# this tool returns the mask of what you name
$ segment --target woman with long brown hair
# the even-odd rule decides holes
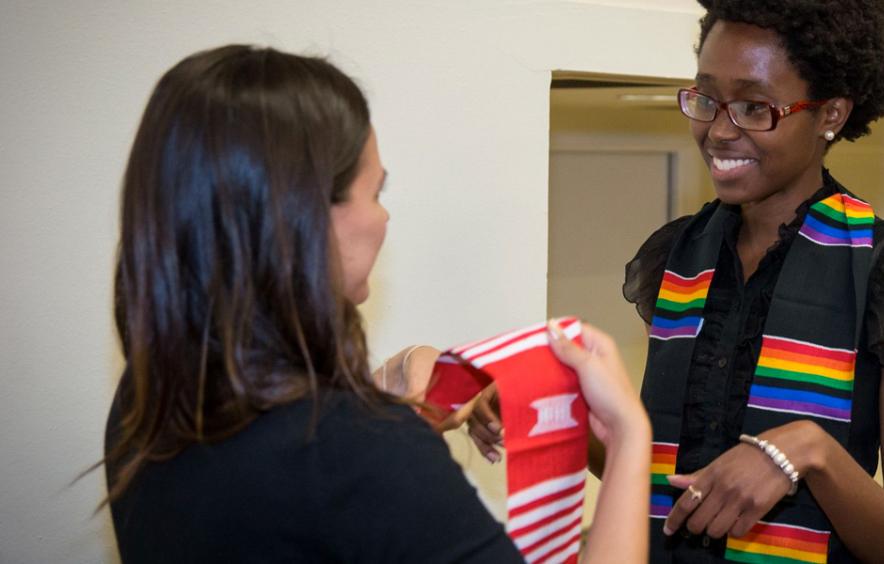
[[[133,145],[123,185],[122,228],[116,278],[117,323],[127,363],[108,422],[106,463],[110,505],[123,562],[429,561],[521,561],[521,557],[500,526],[483,507],[438,435],[406,404],[372,383],[357,305],[368,297],[367,279],[385,235],[388,215],[378,198],[385,178],[365,98],[350,79],[326,61],[246,46],[228,46],[191,55],[166,72],[152,94]],[[608,495],[611,531],[630,523],[642,527],[642,497],[629,490],[634,477],[639,484],[648,459],[649,427],[610,338],[587,327],[583,335],[592,352],[562,340],[552,346],[580,374],[590,406],[620,452],[621,486]]]

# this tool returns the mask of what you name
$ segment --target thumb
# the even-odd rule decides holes
[[[558,359],[572,368],[576,369],[579,363],[586,360],[589,356],[587,347],[581,346],[571,341],[564,333],[558,323],[556,319],[550,319],[547,323],[547,331],[549,338],[549,343],[551,348]]]
[[[686,475],[676,474],[666,476],[667,481],[674,487],[681,489],[686,489],[695,483],[697,479],[697,474],[688,474]]]

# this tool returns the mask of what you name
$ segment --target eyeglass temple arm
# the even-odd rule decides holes
[[[804,100],[782,107],[779,111],[779,117],[785,117],[793,113],[808,109],[819,107],[826,103],[829,100]]]

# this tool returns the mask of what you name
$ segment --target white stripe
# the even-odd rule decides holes
[[[463,357],[469,359],[496,347],[503,343],[516,338],[522,335],[535,332],[545,327],[545,322],[540,322],[519,330],[509,332],[476,345],[472,344],[454,350]]]
[[[679,443],[663,442],[659,442],[656,441],[652,442],[652,445],[656,445],[675,446],[675,447],[679,446]]]
[[[697,279],[703,275],[714,271],[714,269],[709,269],[702,271],[692,277],[685,277],[678,274],[670,270],[666,270],[665,272],[681,280],[689,282]]]
[[[750,402],[748,406],[756,409],[776,412],[797,414],[826,419],[849,423],[852,420],[843,418],[816,413],[798,410],[782,409],[765,406],[756,405]]]
[[[556,532],[571,525],[576,521],[582,519],[584,509],[582,504],[566,516],[562,517],[526,534],[514,538],[515,544],[519,550],[533,545]]]
[[[548,345],[549,341],[546,332],[544,331],[522,339],[511,344],[470,360],[470,363],[477,368],[481,368],[486,365],[528,350]]]
[[[567,509],[571,509],[575,505],[583,503],[584,493],[582,490],[569,496],[541,506],[537,508],[524,513],[510,520],[507,524],[507,532],[515,531],[535,523],[545,518]]]
[[[525,556],[525,560],[530,563],[534,562],[558,548],[566,544],[575,534],[579,534],[581,526],[579,522],[578,524],[545,544],[539,547]]]
[[[818,530],[811,528],[795,525],[780,523],[770,522],[766,522],[759,520],[756,524],[778,526],[785,527],[793,529],[797,529],[804,530],[810,532],[822,534],[831,534],[831,531],[827,530]]]
[[[545,561],[544,564],[559,564],[566,561],[570,557],[578,553],[580,548],[580,538],[578,537],[574,542],[565,549],[555,554]]]
[[[533,331],[538,329],[539,322],[530,326],[523,328],[512,330],[500,335],[475,340],[453,347],[451,351],[463,357],[464,352],[475,347],[478,347],[507,336],[512,337],[516,335]]]
[[[662,337],[651,334],[650,333],[648,337],[664,341],[681,338],[696,338],[700,333],[704,324],[705,318],[701,317],[695,333],[692,335],[675,335],[667,337]]]
[[[449,353],[444,353],[437,358],[436,362],[444,364],[460,364],[460,361]]]
[[[649,338],[658,340],[665,341],[676,339],[694,339],[698,335],[677,335],[666,337],[662,337],[658,336],[651,334],[653,335],[649,335]]]
[[[791,343],[809,346],[815,348],[836,352],[851,354],[855,355],[857,350],[852,350],[836,348],[827,347],[820,345],[795,339],[792,339],[764,333],[763,338],[768,338],[778,340],[786,341]]]
[[[557,492],[565,490],[582,483],[585,483],[586,477],[586,470],[582,469],[575,473],[550,479],[524,489],[509,496],[507,503],[507,509],[511,510],[545,497]]]
[[[800,231],[799,230],[799,234],[814,243],[822,246],[833,247],[851,247],[860,248],[864,247],[868,248],[872,248],[872,244],[859,244],[855,245],[848,243],[828,243],[822,242],[811,237]]]
[[[465,343],[451,348],[450,350],[454,353],[458,354],[462,351],[481,344],[488,340],[490,338],[484,338]]]
[[[491,363],[496,362],[528,350],[549,345],[548,335],[546,331],[542,331],[514,342],[482,356],[476,356],[469,361],[475,368],[480,368]],[[562,329],[567,339],[572,339],[582,332],[581,324],[575,321],[570,325]]]
[[[563,328],[563,332],[568,339],[573,339],[582,333],[582,323],[578,319],[574,319],[567,327]]]
[[[524,335],[524,338],[507,345],[509,347],[525,340],[532,339],[538,335],[544,336],[544,340],[543,344],[548,344],[548,340],[545,339],[546,335],[546,323],[542,322],[517,331],[513,331],[472,347],[473,348],[462,347],[454,351],[475,365],[476,357],[494,349],[502,344]],[[581,332],[581,325],[576,318],[565,318],[558,320],[561,325],[562,322],[569,324],[563,328],[563,332],[568,338],[572,339]]]

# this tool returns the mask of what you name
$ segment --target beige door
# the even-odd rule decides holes
[[[625,361],[635,384],[640,385],[646,355],[647,339],[645,327],[632,306],[623,299],[624,266],[651,232],[666,223],[673,196],[671,186],[673,155],[666,152],[553,150],[550,156],[549,247],[547,310],[550,316],[576,315],[612,334],[622,348]]]

